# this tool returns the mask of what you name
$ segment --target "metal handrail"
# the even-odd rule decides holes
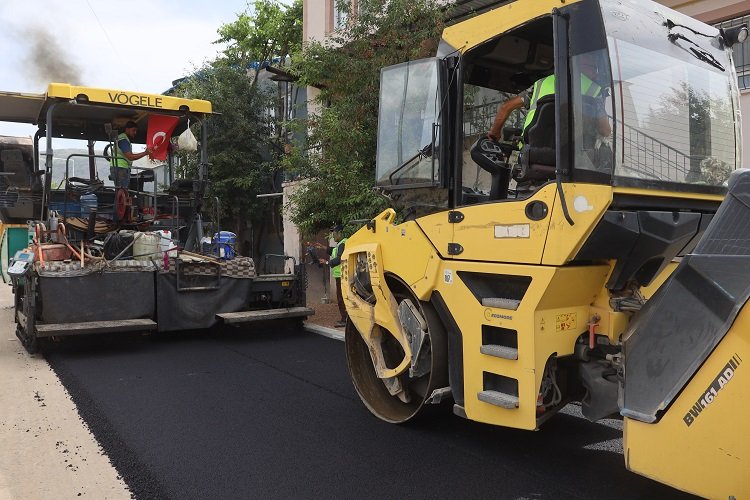
[[[69,155],[66,159],[66,163],[65,176],[63,180],[65,183],[65,194],[63,202],[63,220],[67,220],[67,203],[69,188],[69,178],[70,180],[69,171],[70,161],[72,157],[95,158],[101,158],[106,159],[105,155],[94,155],[79,153],[75,153]],[[96,179],[90,179],[91,181],[98,180],[98,176]],[[50,175],[51,177],[51,170]]]

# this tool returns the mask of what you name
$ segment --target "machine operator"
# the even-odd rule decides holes
[[[123,132],[118,135],[115,147],[115,154],[112,158],[111,163],[111,176],[115,186],[127,189],[129,187],[130,173],[132,162],[151,154],[153,149],[147,147],[146,150],[140,153],[133,153],[131,141],[135,139],[138,129],[137,124],[133,121],[128,121],[125,125]]]

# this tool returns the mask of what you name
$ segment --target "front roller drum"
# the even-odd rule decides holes
[[[435,390],[448,386],[447,353],[447,336],[430,304],[413,300],[420,305],[420,311],[428,325],[425,349],[422,356],[429,356],[429,361],[422,360],[429,365],[429,371],[419,376],[412,376],[409,369],[398,376],[398,382],[405,391],[399,395],[391,395],[383,379],[378,378],[366,343],[351,320],[347,322],[345,333],[346,354],[349,373],[356,390],[364,404],[375,416],[389,423],[405,423],[419,414]],[[403,357],[403,350],[389,332],[383,331],[383,350],[387,361],[391,361],[395,366]]]

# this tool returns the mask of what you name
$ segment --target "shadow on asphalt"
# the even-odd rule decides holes
[[[42,340],[42,355],[61,354],[86,356],[104,354],[109,352],[115,355],[119,355],[130,352],[144,352],[164,345],[217,340],[225,342],[262,342],[270,340],[279,341],[285,338],[292,338],[309,334],[299,328],[298,323],[291,321],[266,321],[253,323],[252,326],[218,326],[210,329],[190,330],[182,330],[174,332],[127,332],[58,337]]]

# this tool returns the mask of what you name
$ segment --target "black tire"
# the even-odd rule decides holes
[[[16,329],[16,335],[21,342],[23,346],[29,354],[35,354],[39,352],[39,340],[36,336],[27,334],[26,330],[22,328],[20,324],[17,324]]]

